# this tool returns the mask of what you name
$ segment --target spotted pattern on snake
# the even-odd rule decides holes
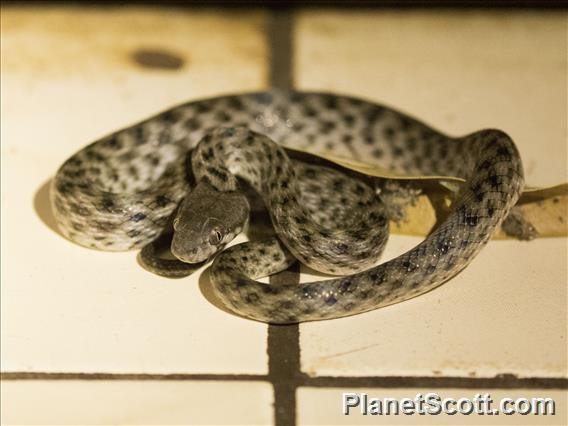
[[[144,247],[162,233],[169,219],[193,187],[187,177],[189,150],[196,148],[191,159],[198,180],[218,191],[234,191],[236,184],[231,172],[236,170],[259,191],[269,208],[279,239],[251,242],[231,247],[217,255],[210,269],[211,282],[219,298],[228,308],[245,317],[271,323],[287,323],[336,318],[360,313],[415,297],[440,285],[466,267],[485,244],[516,202],[523,187],[523,171],[520,156],[511,138],[499,130],[483,130],[463,137],[451,138],[406,115],[386,107],[351,97],[330,94],[273,91],[222,97],[187,103],[105,137],[81,150],[63,164],[53,180],[52,201],[55,218],[64,235],[78,244],[105,250],[126,250]],[[295,167],[278,157],[279,148],[271,145],[270,139],[285,147],[299,148],[356,160],[400,174],[413,175],[451,175],[465,179],[451,212],[442,224],[419,245],[398,257],[377,266],[368,266],[375,261],[352,257],[352,253],[380,254],[386,237],[379,241],[369,220],[362,224],[357,235],[348,233],[358,222],[353,220],[345,228],[329,226],[309,216],[314,209],[302,208],[304,200],[318,195],[298,195],[294,185],[283,187],[282,182],[292,179]],[[295,259],[329,273],[347,273],[351,275],[309,283],[276,286],[257,282],[258,278],[283,270]],[[351,210],[368,218],[374,212],[378,224],[383,223],[380,202],[370,203]],[[250,150],[237,162],[237,147],[243,148],[252,139]],[[219,155],[224,142],[234,148],[226,159]],[[310,194],[306,181],[297,184]],[[359,249],[356,245],[357,237],[366,242]],[[378,243],[373,249],[364,245],[374,241]],[[317,169],[312,180],[319,181]],[[343,189],[351,198],[357,195]]]
[[[320,272],[341,275],[360,271],[374,265],[382,252],[388,234],[385,208],[371,188],[360,182],[349,180],[337,173],[313,168],[314,180],[324,187],[339,186],[351,199],[356,198],[360,203],[359,208],[351,211],[349,215],[334,215],[334,209],[320,209],[319,214],[315,214],[321,194],[319,186],[311,191],[304,191],[312,196],[302,196],[293,165],[282,148],[265,136],[242,127],[220,128],[205,136],[193,153],[192,159],[193,171],[198,181],[206,181],[218,191],[227,192],[238,190],[239,186],[236,176],[246,180],[262,196],[270,214],[277,235],[294,256],[304,264]],[[311,210],[308,205],[315,200]]]

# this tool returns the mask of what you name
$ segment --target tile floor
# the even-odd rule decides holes
[[[80,147],[114,129],[119,128],[187,99],[223,93],[258,89],[266,86],[266,46],[262,25],[265,19],[261,12],[239,13],[238,19],[213,12],[186,12],[155,9],[118,9],[84,10],[80,8],[10,9],[3,12],[3,53],[9,60],[3,61],[2,80],[2,179],[2,243],[5,248],[3,262],[3,299],[11,301],[3,306],[3,371],[178,373],[266,373],[265,326],[227,315],[218,309],[209,309],[210,303],[201,296],[199,284],[161,278],[146,273],[137,265],[135,253],[103,253],[75,247],[54,231],[48,203],[47,184],[59,164]],[[129,54],[145,47],[173,52],[187,62],[178,70],[147,69],[136,64]],[[36,256],[30,265],[30,246],[36,253],[48,253],[52,256]],[[228,360],[223,349],[226,343],[235,355]],[[28,223],[24,231],[10,223]],[[239,330],[238,334],[226,332],[235,328]]]
[[[253,10],[222,11],[146,8],[3,7],[2,12],[2,192],[2,373],[11,380],[2,380],[2,424],[267,424],[294,420],[294,414],[284,416],[271,406],[282,389],[267,383],[266,374],[272,375],[267,349],[267,326],[227,314],[208,302],[206,277],[170,281],[147,274],[137,265],[134,253],[101,253],[73,246],[54,231],[47,201],[47,184],[59,164],[74,151],[102,135],[187,99],[269,87],[269,47],[265,31],[271,23],[268,12]],[[298,88],[329,90],[359,95],[395,106],[455,135],[484,127],[502,127],[514,137],[524,157],[528,183],[545,186],[566,181],[566,13],[480,11],[445,12],[316,10],[295,12],[293,39],[294,82]],[[566,424],[567,238],[553,238],[524,243],[513,241],[492,241],[468,269],[441,288],[409,302],[351,318],[299,326],[302,383],[318,377],[403,377],[422,377],[434,384],[446,377],[489,379],[513,374],[524,389],[504,390],[489,380],[494,396],[554,395],[559,408],[555,418],[513,417],[506,420],[526,424]],[[296,393],[296,419],[299,424],[344,424],[370,420],[341,416],[340,392],[351,390],[338,385],[328,389],[300,385]],[[369,395],[415,395],[420,389],[406,381],[395,389],[374,385]],[[416,244],[418,238],[393,236],[385,257],[391,257]],[[455,389],[442,389],[450,396],[471,395],[478,387],[464,382]],[[463,416],[440,420],[470,424],[491,420]],[[423,421],[424,417],[379,419],[386,423]],[[143,66],[144,61],[156,62],[156,51],[163,67]],[[535,377],[544,380],[546,390],[530,383]],[[76,377],[73,373],[102,374]],[[42,380],[29,380],[35,372]]]
[[[41,381],[27,382],[11,381],[5,384],[3,404],[6,408],[2,418],[2,424],[196,424],[208,424],[212,425],[227,424],[270,424],[272,417],[272,393],[269,383],[249,382],[246,386],[246,398],[235,398],[235,395],[243,392],[243,385],[237,382],[163,381],[129,381],[125,382],[107,381],[85,382],[75,381]],[[222,404],[218,409],[211,409],[216,402]]]

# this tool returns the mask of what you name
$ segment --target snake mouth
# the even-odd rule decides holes
[[[209,256],[199,252],[196,248],[188,251],[180,251],[176,249],[172,246],[171,250],[173,255],[179,260],[183,262],[192,264],[204,262],[204,261],[208,260]]]
[[[171,251],[174,256],[179,260],[185,263],[191,263],[189,264],[200,263],[206,261],[211,255],[198,247],[187,247],[187,245],[179,242],[175,237],[172,240],[171,247]]]
[[[217,246],[205,244],[198,246],[193,245],[190,247],[182,241],[178,242],[174,234],[171,244],[170,250],[173,256],[182,262],[190,264],[194,264],[206,262],[212,259],[217,253],[225,248],[226,244],[224,243]]]

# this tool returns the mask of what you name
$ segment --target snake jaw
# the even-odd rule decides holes
[[[211,244],[208,237],[208,234],[204,234],[200,232],[196,232],[192,230],[185,230],[183,231],[175,231],[172,239],[171,248],[172,254],[181,261],[187,263],[199,263],[207,260],[217,252],[221,248],[219,244]],[[203,234],[207,236],[206,238],[203,238]]]
[[[201,181],[189,195],[184,199],[174,220],[174,235],[172,240],[171,249],[172,254],[181,261],[188,263],[199,263],[207,260],[224,248],[226,244],[233,240],[240,232],[248,219],[249,206],[246,197],[239,192],[233,191],[228,192],[218,191],[206,182]]]

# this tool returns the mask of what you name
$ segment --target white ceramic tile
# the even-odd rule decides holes
[[[567,377],[566,314],[567,251],[565,239],[539,239],[530,243],[513,241],[492,241],[463,272],[435,290],[405,302],[344,319],[303,324],[300,329],[302,370],[311,375],[352,376],[454,376],[491,377],[498,374],[513,374],[526,377]],[[417,244],[421,240],[413,237],[393,236],[387,247],[386,258],[394,257]]]
[[[3,7],[2,12],[2,140],[5,148],[62,160],[79,148],[101,136],[157,113],[178,103],[201,97],[258,89],[266,87],[267,53],[264,32],[265,16],[260,13],[230,10],[226,12],[161,8],[113,7],[98,8],[36,7]],[[141,67],[132,57],[140,50],[164,51],[183,59],[185,65],[175,70]]]
[[[2,384],[2,424],[7,425],[27,424],[60,425],[114,424],[118,425],[133,424],[204,424],[251,425],[272,424],[272,388],[268,383],[256,382],[197,382],[175,381],[5,381]]]
[[[367,425],[371,424],[390,425],[420,425],[425,424],[466,425],[565,425],[567,421],[568,404],[566,391],[559,390],[539,389],[506,390],[498,389],[454,389],[450,388],[432,389],[387,389],[383,388],[365,389],[333,389],[301,388],[297,391],[298,425]],[[461,398],[473,399],[475,395],[488,393],[493,400],[492,408],[497,408],[502,398],[510,398],[514,400],[521,398],[552,398],[555,402],[555,415],[549,415],[487,415],[479,415],[475,414],[467,415],[458,414],[452,415],[443,414],[437,415],[403,415],[362,415],[359,408],[351,409],[349,416],[343,415],[343,393],[366,393],[369,398],[394,398],[398,399],[407,398],[414,399],[418,393],[425,395],[433,391],[442,398],[451,398],[457,400]]]
[[[340,91],[377,100],[405,110],[446,132],[461,134],[485,127],[504,128],[516,140],[523,154],[528,184],[556,184],[566,181],[566,14],[545,12],[477,11],[440,12],[412,11],[318,11],[299,12],[295,35],[296,69],[295,78],[300,88]],[[425,375],[490,376],[507,373],[529,376],[566,377],[567,284],[567,238],[530,241],[492,241],[465,271],[437,290],[410,301],[344,320],[301,325],[302,369],[312,375]],[[386,259],[402,253],[421,241],[416,238],[393,236],[387,249]]]
[[[523,156],[528,182],[533,185],[553,185],[567,180],[566,97],[567,16],[565,12],[508,11],[358,11],[354,9],[337,11],[318,10],[299,12],[295,36],[295,80],[299,88],[339,91],[372,99],[403,110],[448,133],[458,135],[489,127],[500,128],[509,133],[517,143]]]
[[[184,280],[167,280],[143,271],[136,263],[135,253],[104,253],[85,249],[68,242],[50,228],[53,224],[45,186],[65,158],[96,138],[181,101],[212,94],[261,88],[265,81],[265,51],[262,14],[242,12],[215,12],[133,8],[3,8],[2,12],[2,195],[2,371],[205,373],[266,373],[266,326],[229,315],[207,301],[205,278],[199,283],[196,275]],[[186,65],[178,70],[144,69],[132,62],[131,54],[135,49],[150,47],[168,50],[185,59]]]

